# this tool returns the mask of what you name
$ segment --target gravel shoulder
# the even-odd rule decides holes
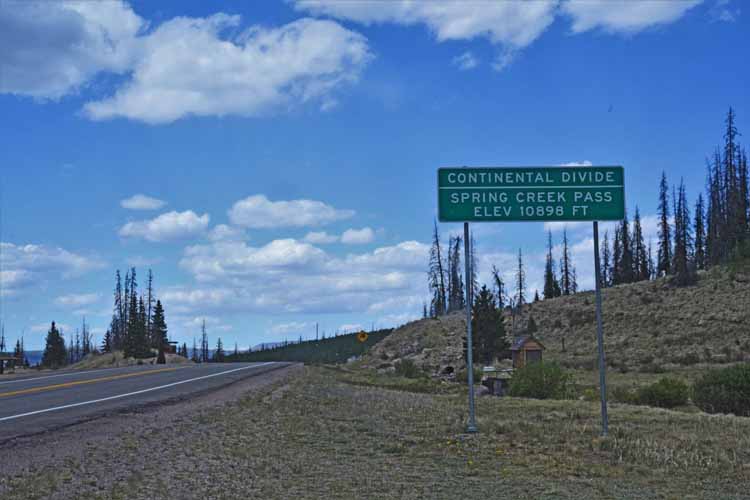
[[[750,419],[693,414],[624,405],[611,405],[611,438],[598,438],[598,404],[581,401],[539,401],[510,398],[481,398],[476,402],[480,435],[465,435],[466,397],[457,387],[426,380],[419,384],[393,376],[339,368],[297,367],[276,372],[273,380],[264,378],[233,386],[220,400],[199,402],[188,412],[173,406],[142,414],[138,419],[113,419],[68,430],[36,445],[49,451],[24,458],[25,466],[8,475],[4,466],[0,485],[0,498],[255,499],[470,499],[573,498],[577,499],[750,498]],[[15,457],[29,447],[1,450],[4,457]]]

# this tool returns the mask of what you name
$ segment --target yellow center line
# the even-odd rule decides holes
[[[165,368],[160,369],[103,377],[93,379],[77,381],[45,386],[0,393],[0,398],[18,395],[34,393],[58,389],[93,383],[107,381],[122,379],[132,377],[165,372],[178,370],[180,368]]]

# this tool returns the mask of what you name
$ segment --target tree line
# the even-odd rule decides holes
[[[611,248],[607,231],[601,244],[602,266],[602,286],[608,286],[667,277],[677,286],[693,284],[697,278],[697,271],[725,263],[738,256],[749,254],[748,242],[750,235],[750,194],[746,151],[739,144],[734,110],[730,107],[725,120],[724,145],[716,148],[711,158],[707,159],[707,178],[705,194],[699,193],[693,205],[688,202],[684,180],[670,188],[666,173],[662,172],[659,187],[658,211],[658,239],[656,256],[652,256],[652,244],[644,242],[639,210],[637,206],[631,231],[627,217],[616,227]]]
[[[113,315],[108,329],[104,336],[102,344],[102,352],[109,352],[123,350],[126,357],[143,358],[151,357],[154,350],[161,352],[169,345],[168,332],[163,305],[155,296],[153,285],[153,273],[149,269],[145,294],[139,294],[136,268],[132,267],[125,275],[124,285],[119,268],[116,272],[115,279]]]

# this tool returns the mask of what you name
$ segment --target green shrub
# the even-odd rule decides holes
[[[510,382],[509,395],[516,397],[525,397],[539,399],[563,399],[569,396],[572,376],[567,373],[555,362],[549,363],[539,362],[530,364],[515,371]]]
[[[394,363],[395,374],[407,378],[419,378],[423,376],[423,372],[419,369],[413,361],[409,359],[403,359]]]
[[[608,399],[614,402],[630,404],[638,404],[638,397],[637,393],[634,389],[622,386],[613,386],[608,388]]]
[[[459,370],[456,374],[456,380],[461,383],[468,384],[468,370],[466,368]],[[475,366],[473,371],[474,373],[474,383],[479,384],[483,375],[482,368]]]
[[[667,408],[672,408],[687,404],[689,393],[689,389],[686,383],[678,379],[665,377],[654,383],[640,388],[637,393],[637,403],[643,405]]]
[[[745,363],[729,367],[710,371],[701,378],[695,382],[693,389],[693,402],[704,411],[710,413],[731,413],[741,416],[750,416],[750,364]]]

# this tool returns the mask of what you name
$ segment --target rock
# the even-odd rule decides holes
[[[480,384],[481,385],[476,386],[475,389],[475,397],[481,397],[487,396],[491,395],[489,389],[485,386]]]

